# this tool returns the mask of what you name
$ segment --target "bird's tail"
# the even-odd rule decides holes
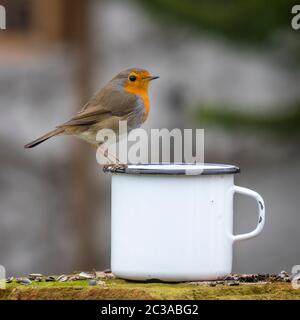
[[[63,133],[64,129],[62,128],[58,128],[48,133],[33,141],[25,145],[24,148],[32,148],[47,140],[52,137],[57,135],[61,133]]]

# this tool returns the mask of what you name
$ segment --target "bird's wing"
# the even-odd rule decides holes
[[[97,94],[78,112],[76,116],[60,126],[58,127],[72,126],[76,126],[91,125],[102,121],[112,116],[117,116],[122,117],[131,114],[135,110],[136,106],[136,96],[132,94],[126,93],[126,94],[116,89],[106,87],[105,90],[103,89]]]

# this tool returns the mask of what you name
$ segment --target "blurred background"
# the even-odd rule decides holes
[[[205,128],[205,162],[228,163],[240,166],[242,171],[236,178],[236,184],[257,190],[266,200],[267,222],[262,235],[253,240],[237,244],[234,251],[234,272],[242,273],[291,271],[292,266],[300,263],[300,169],[299,137],[300,133],[300,32],[291,28],[291,9],[295,2],[286,0],[270,1],[147,0],[0,0],[0,4],[6,6],[7,30],[0,30],[0,100],[1,106],[0,131],[0,264],[4,265],[9,275],[24,275],[28,273],[60,274],[74,271],[109,268],[110,240],[110,177],[104,174],[95,159],[95,150],[82,142],[70,137],[52,139],[33,150],[24,150],[23,145],[66,120],[78,110],[88,98],[120,70],[130,67],[144,67],[161,77],[151,88],[152,111],[145,128]],[[256,225],[256,203],[245,197],[237,197],[235,207],[235,233],[250,231]]]

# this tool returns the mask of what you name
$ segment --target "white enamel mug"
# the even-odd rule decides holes
[[[234,174],[239,172],[239,168],[230,165],[208,164],[196,165],[180,164],[162,165],[130,165],[126,168],[114,171],[113,167],[109,167],[104,170],[112,172],[111,271],[120,278],[138,280],[188,281],[220,279],[232,272],[232,258],[233,242],[253,238],[262,231],[265,221],[264,201],[260,195],[252,190],[234,185]],[[252,197],[258,202],[258,221],[256,229],[246,234],[233,235],[233,198],[235,192]]]

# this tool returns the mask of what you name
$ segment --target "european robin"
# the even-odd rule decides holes
[[[36,146],[52,137],[59,135],[71,135],[84,140],[93,145],[98,146],[99,142],[96,139],[97,132],[102,129],[111,129],[118,135],[119,121],[127,121],[127,125],[128,131],[140,127],[142,123],[146,121],[150,108],[150,103],[148,91],[150,81],[158,78],[158,76],[153,76],[146,70],[138,68],[131,68],[121,72],[111,80],[87,102],[87,104],[70,120],[56,127],[56,129],[25,145],[25,148],[31,148]]]

